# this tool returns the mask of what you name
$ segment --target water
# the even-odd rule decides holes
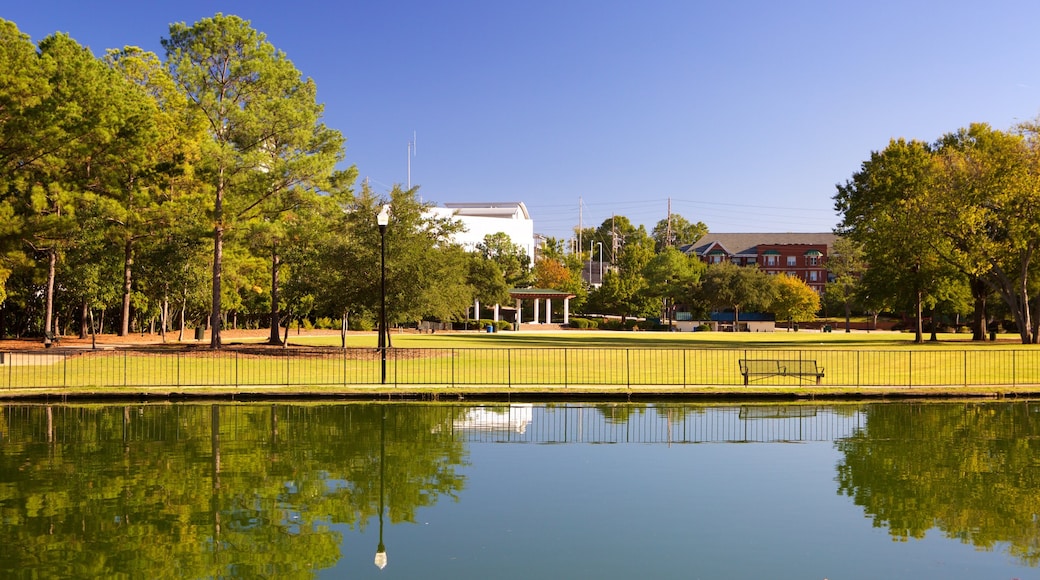
[[[1040,404],[1029,402],[969,404],[761,405],[508,405],[489,407],[408,404],[35,406],[0,406],[0,577],[283,578],[831,578],[1036,578],[1040,547]]]

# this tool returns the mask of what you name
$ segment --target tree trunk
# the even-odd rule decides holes
[[[57,252],[53,247],[48,250],[48,271],[46,291],[46,296],[44,330],[44,344],[48,349],[51,345],[51,337],[53,333],[53,310],[54,284],[56,273],[56,266]]]
[[[282,343],[279,333],[280,310],[279,305],[279,280],[280,258],[276,248],[272,250],[271,274],[271,301],[270,324],[269,344],[274,345],[281,345]]]
[[[916,319],[915,330],[915,343],[919,344],[923,343],[923,323],[922,316],[923,312],[922,307],[922,291],[917,291],[915,299],[915,315]]]
[[[186,299],[184,299],[180,310],[179,325],[178,342],[183,341],[184,335],[185,317],[186,303]]]
[[[987,304],[988,288],[984,280],[979,277],[973,277],[970,283],[970,285],[975,304],[972,325],[972,341],[986,341],[986,328],[985,324],[987,317],[986,310]]]
[[[89,314],[90,333],[92,349],[96,349],[96,334],[94,324],[94,320],[93,313],[92,309],[88,308]]]
[[[79,339],[85,339],[89,332],[87,325],[88,325],[88,304],[86,300],[84,300],[81,305],[80,320]]]
[[[851,322],[850,324],[851,317],[851,305],[848,295],[844,301],[845,321],[845,332],[850,334],[851,330]]]
[[[131,294],[133,258],[133,246],[132,242],[129,238],[124,245],[124,269],[121,323],[118,336],[126,336],[129,332],[129,325]]]
[[[223,213],[223,201],[225,190],[224,169],[222,165],[219,170],[214,209],[214,240],[212,282],[212,309],[210,318],[211,330],[211,337],[210,348],[215,349],[222,348],[221,331],[221,296],[223,237],[224,232]]]

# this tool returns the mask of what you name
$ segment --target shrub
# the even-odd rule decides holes
[[[333,329],[340,327],[338,320],[335,325],[330,317],[320,317],[315,320],[314,327],[318,329]]]

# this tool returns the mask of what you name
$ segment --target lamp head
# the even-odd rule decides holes
[[[377,224],[382,227],[388,226],[390,215],[390,205],[385,204],[377,215]]]

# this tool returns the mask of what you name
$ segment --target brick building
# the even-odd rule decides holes
[[[768,274],[786,274],[799,278],[821,294],[828,279],[826,262],[837,236],[831,233],[718,233],[706,235],[693,244],[682,248],[684,252],[695,255],[708,264],[726,261],[742,266],[757,266]]]

